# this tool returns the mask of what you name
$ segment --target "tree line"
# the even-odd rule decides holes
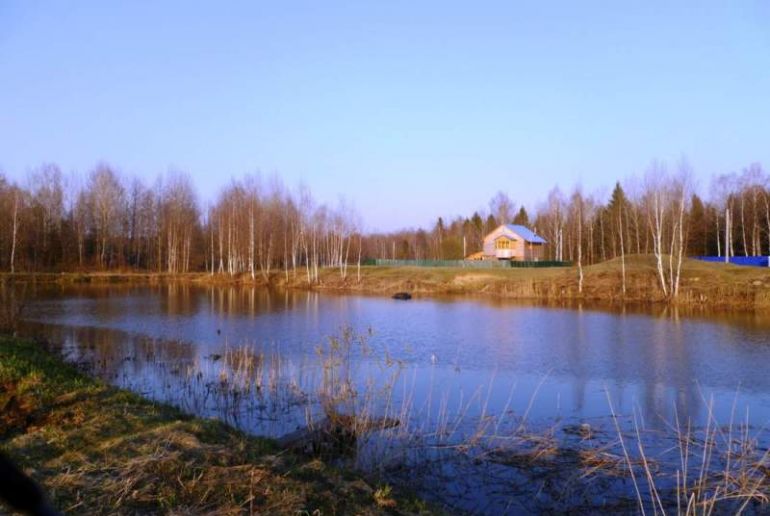
[[[265,183],[257,175],[231,181],[212,203],[202,207],[189,176],[179,172],[171,172],[159,177],[149,186],[137,178],[126,178],[108,164],[99,164],[85,177],[65,176],[57,165],[48,164],[31,171],[27,189],[0,175],[0,208],[6,216],[0,219],[0,269],[11,272],[32,271],[134,270],[173,273],[204,271],[214,274],[247,274],[267,277],[274,269],[303,275],[310,281],[317,279],[320,267],[337,267],[344,276],[353,258],[360,260],[362,242],[357,213],[343,201],[334,207],[316,203],[306,187],[290,192],[277,177]]]
[[[44,165],[31,172],[26,189],[0,175],[0,207],[6,216],[0,219],[0,269],[8,271],[136,270],[178,273],[203,270],[212,274],[244,274],[266,277],[273,271],[302,275],[309,281],[317,280],[319,268],[336,267],[344,277],[350,264],[359,266],[363,258],[456,260],[481,250],[484,236],[501,223],[523,224],[546,238],[548,259],[571,261],[581,266],[633,254],[654,254],[664,290],[676,293],[682,255],[748,256],[770,254],[770,179],[759,164],[751,164],[740,172],[713,177],[707,199],[697,194],[691,168],[684,160],[671,169],[663,162],[653,162],[644,173],[616,183],[610,194],[586,194],[578,184],[565,194],[557,185],[531,212],[500,191],[489,201],[488,210],[478,210],[466,217],[438,218],[433,227],[364,234],[358,213],[343,201],[334,207],[316,203],[307,187],[291,191],[276,177],[266,182],[256,176],[246,176],[227,185],[215,200],[202,207],[188,175],[170,171],[149,185],[136,178],[126,178],[110,165],[101,163],[84,177],[64,175],[56,165]]]
[[[683,255],[757,256],[770,254],[770,179],[759,164],[752,164],[739,173],[720,175],[711,180],[709,199],[705,199],[697,193],[689,165],[684,161],[671,169],[663,162],[654,162],[644,173],[617,182],[609,195],[600,192],[587,195],[578,184],[566,193],[556,185],[541,203],[537,204],[531,216],[524,205],[517,206],[508,194],[499,191],[490,201],[488,210],[478,210],[467,216],[439,217],[432,227],[368,235],[365,254],[383,258],[457,260],[481,250],[484,236],[499,225],[504,223],[523,224],[548,240],[547,257],[553,260],[576,261],[580,251],[585,263],[595,263],[619,257],[623,254],[653,254],[658,241],[662,250],[669,251],[672,230],[683,230]],[[678,218],[683,207],[681,224]]]
[[[440,216],[432,227],[367,236],[365,254],[383,258],[451,260],[461,259],[481,250],[484,236],[500,224],[511,223],[528,226],[547,240],[546,257],[551,260],[574,262],[578,266],[582,290],[582,265],[620,258],[625,289],[625,256],[631,254],[649,254],[655,257],[660,286],[667,296],[677,296],[682,259],[686,256],[710,255],[724,257],[770,255],[770,178],[756,162],[739,172],[712,177],[707,199],[698,194],[690,165],[685,160],[670,168],[666,163],[655,161],[642,173],[617,182],[609,195],[600,193],[587,194],[578,184],[566,193],[556,185],[530,215],[523,205],[517,206],[507,193],[499,192],[490,200],[488,210],[478,210],[469,216],[446,219]]]

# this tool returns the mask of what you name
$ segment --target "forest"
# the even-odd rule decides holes
[[[712,177],[707,195],[698,194],[692,169],[684,160],[671,169],[663,162],[653,162],[644,173],[617,182],[609,192],[585,193],[578,184],[565,192],[556,185],[540,203],[517,203],[501,189],[488,203],[488,209],[450,218],[438,217],[433,226],[385,233],[366,233],[360,215],[342,200],[335,207],[317,203],[307,188],[288,189],[277,176],[267,181],[250,175],[231,181],[212,202],[202,205],[190,176],[180,172],[165,173],[149,186],[136,177],[126,177],[104,162],[84,176],[66,175],[55,164],[46,164],[30,172],[25,185],[19,185],[0,175],[0,207],[5,215],[0,221],[0,269],[7,271],[147,271],[171,273],[200,272],[268,277],[272,270],[305,275],[310,282],[317,280],[319,267],[338,267],[344,276],[348,266],[369,258],[421,259],[460,259],[480,249],[484,235],[502,222],[527,225],[548,240],[548,258],[586,265],[632,254],[655,254],[664,274],[674,275],[682,256],[699,255],[733,256],[770,254],[770,179],[759,164],[751,164],[739,172]]]

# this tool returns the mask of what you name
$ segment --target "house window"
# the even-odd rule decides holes
[[[501,250],[507,250],[511,248],[511,242],[510,240],[501,238],[496,241],[496,249]]]

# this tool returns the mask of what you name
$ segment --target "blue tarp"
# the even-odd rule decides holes
[[[734,256],[729,259],[729,263],[736,265],[749,266],[768,267],[768,256]],[[693,258],[704,261],[711,262],[717,262],[724,263],[724,257],[712,256],[698,256]]]

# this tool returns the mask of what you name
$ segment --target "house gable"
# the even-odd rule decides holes
[[[485,242],[493,241],[499,238],[504,237],[517,241],[522,241],[528,244],[546,244],[547,242],[541,237],[524,226],[509,224],[505,224],[499,226],[487,235],[484,239]]]
[[[505,224],[499,226],[484,237],[483,256],[487,258],[522,260],[523,259],[542,259],[543,254],[542,249],[546,241],[528,228],[522,226],[510,224]]]

